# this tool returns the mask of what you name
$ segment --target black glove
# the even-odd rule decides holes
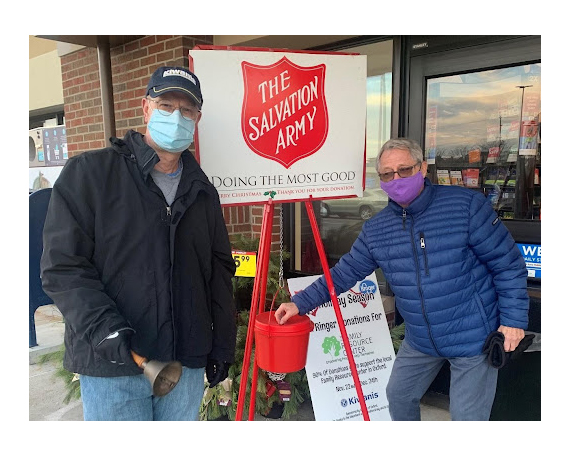
[[[501,368],[511,360],[517,358],[531,345],[535,335],[533,334],[525,335],[514,351],[510,352],[505,352],[504,347],[504,335],[498,331],[494,331],[489,334],[484,344],[483,353],[487,355],[489,364],[493,367],[499,369]]]
[[[131,347],[130,340],[131,336],[135,332],[132,328],[124,326],[116,330],[115,330],[97,344],[94,349],[96,354],[104,360],[120,365],[132,365],[137,366],[132,357],[130,347]]]
[[[511,352],[508,353],[509,357],[511,360],[520,357],[520,356],[532,343],[535,336],[534,334],[527,334],[529,335],[525,335],[516,348],[516,349]]]
[[[206,376],[209,384],[209,388],[212,388],[222,381],[227,378],[229,370],[231,364],[227,362],[220,361],[214,360],[208,360],[206,368]]]

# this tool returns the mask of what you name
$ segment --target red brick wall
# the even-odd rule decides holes
[[[253,238],[260,238],[264,205],[252,205],[250,206],[224,207],[223,212],[229,234],[231,239],[240,234],[251,236]],[[280,218],[281,205],[277,204],[274,209],[273,226],[271,244],[271,251],[278,251],[280,244],[279,225],[280,227],[279,216]]]
[[[104,142],[103,135],[103,124],[98,64],[96,48],[85,48],[61,57],[62,82],[64,102],[65,121],[68,145],[68,151],[70,158],[86,150],[103,147]]]

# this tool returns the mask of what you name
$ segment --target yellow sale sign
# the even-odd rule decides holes
[[[256,252],[246,252],[242,251],[232,250],[232,255],[234,259],[236,266],[236,271],[235,276],[240,277],[255,277],[256,273]]]

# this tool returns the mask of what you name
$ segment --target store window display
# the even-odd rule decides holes
[[[445,185],[459,185],[469,187],[482,192],[487,196],[502,219],[540,220],[541,148],[540,134],[541,120],[541,63],[434,78],[427,80],[427,99],[425,115],[425,150],[432,181]]]

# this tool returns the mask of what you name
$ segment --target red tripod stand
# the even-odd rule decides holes
[[[259,246],[258,263],[260,267],[255,277],[251,305],[242,370],[242,380],[240,384],[236,414],[236,421],[242,420],[251,355],[253,345],[255,316],[264,310],[271,241],[274,206],[273,200],[269,199],[264,207]],[[313,200],[311,196],[305,204],[317,248],[338,323],[358,397],[364,420],[369,422],[369,416],[353,356],[338,301],[317,223],[312,204]],[[248,421],[253,421],[255,411],[256,391],[258,368],[255,355],[254,357]]]

